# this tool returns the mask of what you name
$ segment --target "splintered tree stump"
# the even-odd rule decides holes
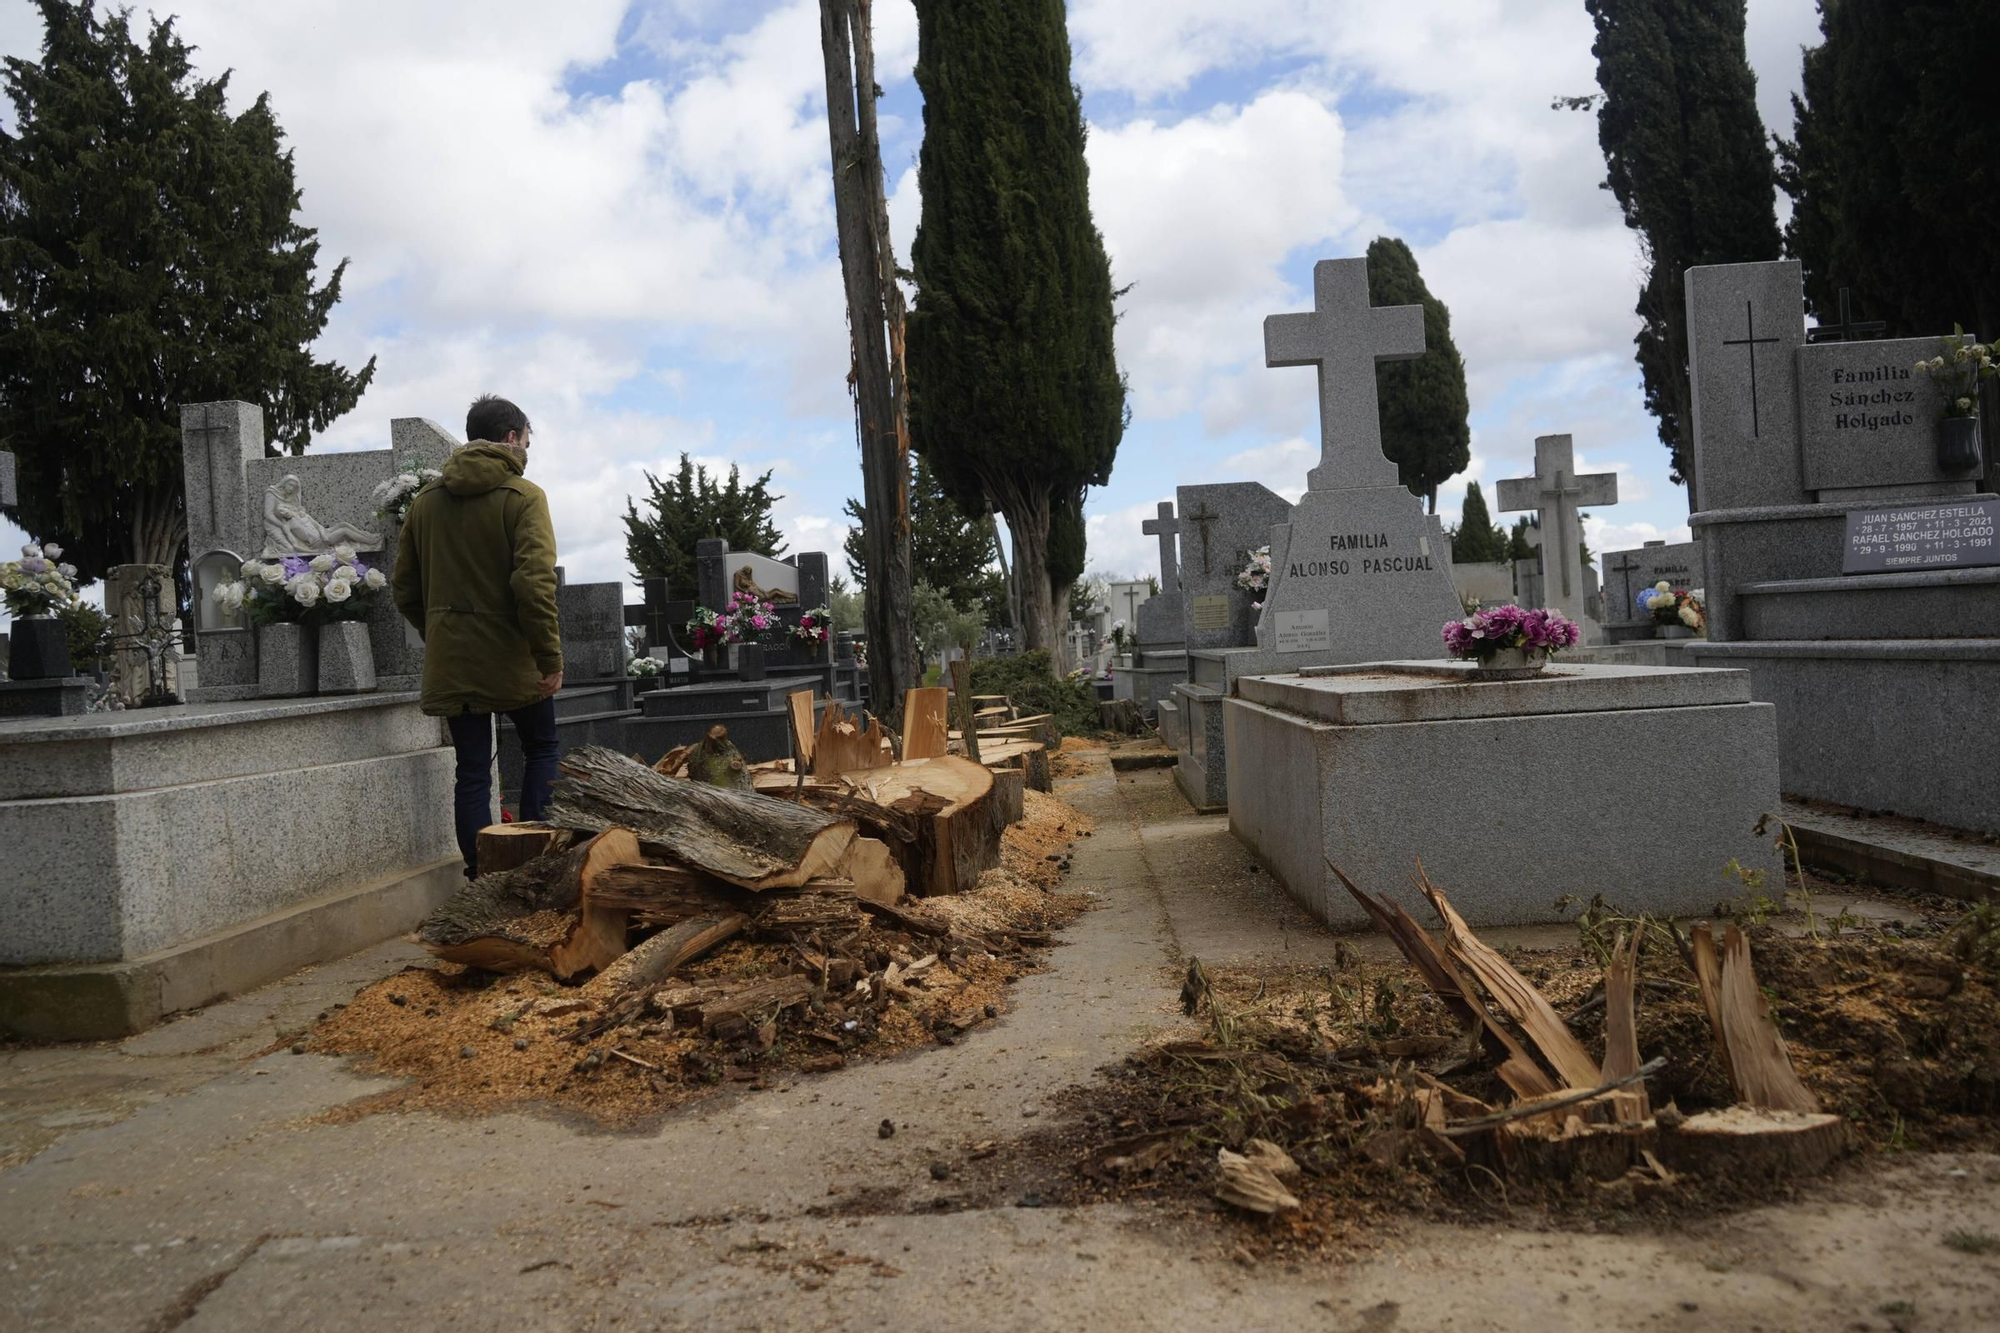
[[[593,831],[618,825],[633,830],[647,850],[741,887],[754,890],[796,887],[813,878],[833,875],[856,832],[853,822],[833,817],[800,802],[666,777],[601,746],[571,750],[561,761],[562,773],[546,821],[554,826]]]
[[[489,875],[517,868],[547,853],[568,847],[575,836],[572,831],[554,828],[544,823],[517,822],[495,824],[482,829],[477,836],[477,867],[480,875]]]
[[[416,938],[430,953],[445,961],[497,971],[543,970],[563,979],[614,962],[626,949],[627,913],[592,909],[583,902],[586,882],[606,868],[642,860],[638,838],[628,830],[613,828],[576,847],[543,856],[516,869],[482,877],[455,893],[420,925]]]
[[[1101,728],[1124,735],[1137,735],[1144,730],[1143,718],[1135,701],[1128,699],[1101,700],[1098,704],[1098,721]]]
[[[920,822],[911,860],[905,861],[909,892],[921,894],[957,893],[971,889],[985,871],[998,864],[1002,822],[994,816],[993,774],[985,767],[962,758],[947,756],[849,775],[877,804],[908,810],[914,802],[929,807],[928,818]]]

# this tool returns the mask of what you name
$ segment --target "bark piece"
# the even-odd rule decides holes
[[[1577,1089],[1598,1087],[1604,1080],[1602,1072],[1544,997],[1499,954],[1479,940],[1441,891],[1425,877],[1419,864],[1418,885],[1445,923],[1446,949],[1454,960],[1481,983],[1500,1006],[1521,1027],[1566,1086]]]
[[[878,768],[893,762],[880,722],[864,713],[865,728],[860,720],[850,718],[839,701],[829,701],[822,715],[813,746],[812,774],[819,776],[828,776],[860,770]]]
[[[1620,1080],[1639,1071],[1641,1062],[1637,1042],[1634,997],[1637,957],[1641,936],[1635,932],[1628,939],[1621,935],[1614,948],[1605,979],[1606,1009],[1605,1029],[1606,1047],[1603,1075],[1606,1081]],[[1650,1117],[1649,1101],[1643,1083],[1614,1094],[1612,1100],[1616,1116],[1622,1124],[1639,1124]]]
[[[949,692],[941,687],[914,688],[906,692],[903,720],[903,757],[905,761],[938,757],[946,754],[947,713]]]
[[[1740,1099],[1753,1108],[1809,1114],[1819,1112],[1819,1102],[1801,1082],[1792,1064],[1786,1043],[1776,1027],[1756,979],[1748,939],[1732,924],[1726,932],[1722,952],[1719,1003],[1732,1077]]]
[[[614,827],[573,848],[543,856],[519,868],[475,880],[438,907],[418,928],[417,940],[435,956],[446,961],[498,971],[543,970],[565,979],[590,968],[603,968],[625,951],[626,917],[623,912],[585,909],[585,887],[592,877],[611,866],[640,861],[642,855],[636,834]]]
[[[857,837],[850,845],[840,867],[839,873],[854,884],[854,892],[859,897],[878,904],[893,906],[906,892],[906,877],[888,845],[877,838]]]
[[[809,978],[794,975],[754,984],[702,1004],[699,1013],[699,1022],[702,1030],[726,1039],[747,1035],[763,1022],[784,1010],[807,1002],[812,997],[813,985]]]
[[[655,935],[623,955],[585,985],[585,991],[615,996],[631,993],[664,981],[675,971],[739,932],[748,919],[741,912],[688,919]]]
[[[832,874],[856,833],[854,825],[797,802],[661,776],[644,766],[602,747],[581,747],[562,757],[563,774],[548,814],[549,824],[592,831],[617,824],[634,830],[646,848],[732,884],[754,890],[799,886],[816,877]]]
[[[913,761],[852,776],[859,787],[878,804],[898,809],[923,808],[929,816],[920,823],[914,847],[916,867],[905,888],[921,894],[955,893],[973,888],[982,873],[999,863],[1000,826],[993,814],[993,775],[984,767],[962,758],[947,756],[934,759]]]
[[[697,744],[686,758],[687,776],[694,781],[715,787],[754,793],[755,785],[744,757],[729,739],[726,726],[719,723],[712,727],[702,741]]]
[[[569,847],[574,836],[572,832],[537,822],[497,823],[482,829],[477,836],[477,866],[481,875],[494,874],[517,868],[540,856]]]
[[[1262,1162],[1224,1148],[1218,1150],[1216,1197],[1221,1201],[1246,1210],[1265,1215],[1300,1209],[1300,1202]]]

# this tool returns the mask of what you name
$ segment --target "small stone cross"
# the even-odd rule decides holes
[[[1878,337],[1887,327],[1884,321],[1854,321],[1851,309],[1851,289],[1844,287],[1839,290],[1838,302],[1839,322],[1835,324],[1819,324],[1807,332],[1807,343],[1851,342],[1860,340],[1864,337]]]
[[[1498,507],[1504,512],[1539,510],[1546,586],[1545,597],[1573,620],[1581,620],[1585,596],[1581,571],[1579,507],[1617,504],[1617,477],[1613,473],[1576,476],[1572,436],[1566,435],[1538,437],[1535,444],[1536,476],[1528,478],[1504,479],[1498,482]]]
[[[1174,502],[1164,501],[1158,504],[1157,519],[1144,520],[1141,531],[1147,535],[1158,535],[1159,544],[1161,589],[1170,593],[1179,587],[1179,579],[1175,539],[1182,525],[1174,515]]]
[[[1197,509],[1186,516],[1186,521],[1195,525],[1198,529],[1201,541],[1203,570],[1204,577],[1211,573],[1209,527],[1222,516],[1215,513],[1204,502]]]
[[[1423,306],[1371,307],[1364,258],[1320,261],[1314,268],[1315,310],[1310,313],[1275,315],[1265,319],[1266,364],[1271,367],[1314,366],[1318,372],[1322,445],[1321,463],[1308,474],[1309,490],[1399,485],[1399,473],[1382,451],[1376,367],[1383,362],[1414,359],[1426,351]]]

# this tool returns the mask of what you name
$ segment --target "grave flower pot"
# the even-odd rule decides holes
[[[297,623],[270,623],[257,629],[258,695],[264,698],[302,697],[315,694],[318,683],[318,638],[316,627]]]
[[[739,679],[746,682],[759,681],[766,679],[765,649],[762,644],[746,643],[738,646],[736,670]]]
[[[72,674],[72,665],[68,649],[66,629],[61,621],[50,615],[39,615],[15,619],[8,647],[8,676],[15,681],[66,678]]]
[[[318,671],[317,692],[323,694],[356,694],[373,692],[377,687],[377,676],[367,623],[359,621],[340,621],[320,627],[318,633]]]
[[[1940,423],[1938,441],[1937,460],[1940,470],[1947,473],[1964,473],[1976,469],[1982,461],[1981,439],[1978,416],[1956,416],[1944,418]]]
[[[1542,674],[1550,659],[1546,649],[1502,648],[1478,660],[1472,675],[1479,680],[1521,680],[1534,678]]]
[[[1695,637],[1694,631],[1686,625],[1661,625],[1656,627],[1655,638],[1663,640],[1687,640]]]

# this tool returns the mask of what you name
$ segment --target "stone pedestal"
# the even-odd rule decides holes
[[[0,725],[0,917],[0,1027],[36,1039],[102,1038],[140,1030],[168,1013],[204,1004],[408,931],[461,880],[452,825],[453,760],[438,720],[421,715],[415,694],[188,706]]]
[[[368,625],[360,621],[334,623],[320,627],[318,634],[318,692],[325,695],[363,694],[373,692],[378,684]]]
[[[55,678],[21,681],[0,681],[0,719],[80,716],[88,711],[89,678],[64,676]]]
[[[1775,709],[1752,700],[1745,672],[1558,665],[1536,681],[1471,683],[1471,664],[1387,662],[1240,680],[1238,697],[1224,702],[1231,829],[1302,905],[1329,925],[1365,925],[1368,919],[1325,867],[1328,859],[1363,888],[1393,894],[1422,921],[1429,913],[1410,881],[1418,860],[1473,925],[1556,921],[1558,895],[1602,893],[1624,912],[1680,915],[1706,913],[1732,893],[1721,874],[1731,858],[1778,881],[1780,866],[1771,837],[1752,832],[1759,818],[1780,808]]]
[[[259,697],[267,699],[305,697],[316,693],[318,688],[317,627],[296,623],[274,623],[260,626],[256,632],[258,680],[257,690]]]

